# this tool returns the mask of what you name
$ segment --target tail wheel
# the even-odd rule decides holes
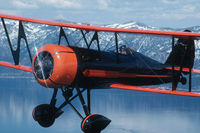
[[[53,124],[55,120],[55,114],[56,108],[48,104],[42,104],[34,108],[33,112],[33,116],[34,120],[38,122],[42,127],[50,127],[52,124],[53,126]]]
[[[183,76],[180,80],[180,81],[184,86],[187,82],[187,79],[184,77]]]

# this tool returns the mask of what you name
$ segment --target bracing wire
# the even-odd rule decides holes
[[[157,75],[157,74],[145,61],[139,56],[138,56],[141,61],[150,69],[153,74]],[[120,33],[119,35],[120,39],[125,42],[125,43],[129,45],[131,43],[129,43],[120,36]],[[163,83],[165,83],[160,77],[156,77]]]

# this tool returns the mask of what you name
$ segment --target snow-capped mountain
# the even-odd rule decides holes
[[[140,34],[135,34],[119,33],[119,45],[125,45],[154,59],[163,62],[165,62],[166,59],[171,50],[171,37],[169,36],[144,35]],[[28,42],[30,46],[32,53],[32,57],[40,47],[45,44],[57,44],[59,36],[60,28],[58,27],[39,24],[29,23],[23,22],[24,27]],[[120,24],[114,24],[102,25],[106,27],[119,28],[133,29],[150,30],[154,30],[177,31],[183,31],[187,29],[191,30],[192,32],[196,32],[200,33],[200,26],[196,26],[185,28],[180,29],[166,28],[161,28],[149,26],[142,23],[131,21],[126,23]],[[98,32],[101,50],[115,50],[115,39],[113,33],[103,32]],[[84,40],[80,31],[75,29],[69,28],[64,28],[66,34],[69,39],[70,45],[74,45],[82,47],[86,47]],[[5,33],[2,24],[0,26],[0,31],[1,37],[0,35],[1,48],[2,52],[0,54],[0,59],[3,60],[12,61],[12,58]],[[16,21],[7,20],[6,23],[10,37],[13,43],[13,47],[16,48],[18,31],[18,22]],[[23,54],[19,57],[23,64],[26,64],[28,55],[26,51],[25,45],[22,45],[21,50]],[[196,61],[195,65],[197,68],[200,61],[200,55],[198,51],[200,47],[200,42],[196,40]],[[95,32],[90,32],[86,35],[88,40],[89,42]],[[62,45],[66,45],[66,41],[63,39],[61,43]],[[93,49],[97,48],[95,43],[91,45]],[[26,43],[22,41],[22,44]]]

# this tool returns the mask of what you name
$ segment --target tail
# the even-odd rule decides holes
[[[188,39],[179,39],[177,43],[174,47],[174,48],[171,52],[166,61],[165,64],[170,65],[178,66],[184,68],[193,68],[194,63],[195,53],[194,40]]]

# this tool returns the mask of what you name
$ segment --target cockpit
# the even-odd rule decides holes
[[[130,48],[126,47],[126,45],[122,45],[119,49],[119,53],[123,55],[132,56],[133,56],[133,50]]]

